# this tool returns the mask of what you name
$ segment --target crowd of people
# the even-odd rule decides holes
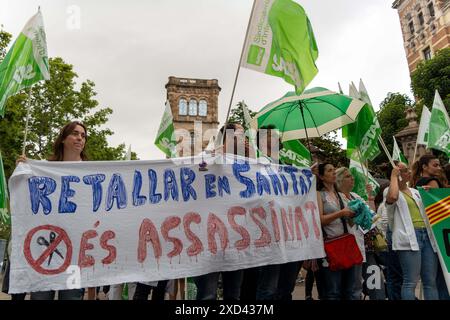
[[[335,238],[349,233],[354,235],[357,245],[354,250],[359,250],[363,262],[345,269],[331,270],[327,258],[256,267],[244,270],[212,273],[192,278],[197,290],[196,300],[217,300],[219,282],[223,290],[222,298],[229,301],[244,300],[291,300],[300,269],[306,270],[305,295],[308,300],[313,299],[312,287],[315,281],[319,300],[359,300],[365,297],[376,300],[417,300],[416,290],[420,279],[423,286],[423,297],[428,300],[450,300],[449,294],[438,258],[436,242],[426,222],[424,206],[418,188],[449,188],[449,164],[444,169],[434,155],[424,155],[409,168],[406,163],[396,162],[389,174],[389,178],[376,195],[369,184],[367,190],[368,198],[364,199],[352,191],[355,181],[349,169],[344,167],[336,168],[333,163],[326,162],[316,165],[313,171],[317,179],[317,200],[324,239]],[[54,145],[54,152],[48,161],[84,161],[89,159],[84,151],[89,132],[81,122],[72,122],[63,127]],[[152,300],[164,300],[167,290],[175,300],[178,290],[184,300],[184,278],[177,281],[162,281],[151,283],[128,284],[128,299],[147,300],[151,292]],[[256,144],[259,150],[266,150],[262,158],[270,163],[279,163],[278,153],[273,151],[273,145],[279,143],[278,133],[271,127],[266,127],[268,134],[256,134]],[[221,129],[224,141],[222,153],[238,154],[237,139],[245,135],[243,126],[231,123]],[[363,201],[372,213],[373,226],[367,233],[353,221],[355,213],[348,204],[355,200]],[[101,291],[112,300],[122,299],[123,285],[114,285],[103,289],[87,288],[88,299],[95,299]],[[85,289],[59,290],[58,299],[81,300],[85,295]],[[55,291],[31,292],[31,300],[55,300]],[[251,144],[244,138],[243,156],[252,156]],[[7,293],[9,269],[4,279],[4,289]],[[13,299],[25,299],[25,294],[13,295]],[[26,156],[20,156],[17,163],[26,161]],[[233,150],[226,148],[234,144]]]

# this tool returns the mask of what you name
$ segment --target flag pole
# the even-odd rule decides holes
[[[388,158],[390,163],[391,163],[392,167],[395,167],[395,164],[384,142],[384,141],[380,135],[379,137],[379,141],[385,153]]]
[[[412,165],[414,165],[416,159],[416,155],[418,147],[418,145],[417,141],[416,141],[414,153]]]
[[[382,146],[383,150],[384,150],[393,168],[395,168],[395,164],[385,144],[383,139],[382,138],[380,134],[379,139],[379,141]],[[400,175],[399,177],[399,181],[402,181],[402,179]]]
[[[229,118],[233,100],[237,83],[240,71],[242,61],[249,32],[251,19],[252,19],[256,3],[256,0],[254,0],[250,16],[248,23],[245,37],[243,45],[236,74],[233,87],[231,96],[227,113],[226,120],[224,126],[225,129],[227,125]],[[225,135],[225,133],[222,137],[222,144]]]
[[[27,107],[27,111],[25,128],[23,144],[22,153],[22,155],[25,155],[27,138],[28,134],[29,123],[31,104],[31,96],[32,86],[30,86],[28,94]]]
[[[366,172],[364,168],[365,164],[364,164],[360,149],[358,147],[357,149],[359,157],[362,170],[365,177],[366,186],[368,183],[368,172],[366,175]],[[368,171],[368,166],[367,169]]]

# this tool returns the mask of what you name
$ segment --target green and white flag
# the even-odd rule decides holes
[[[366,188],[366,180],[372,187],[372,195],[376,195],[380,189],[380,185],[375,179],[369,172],[365,166],[355,159],[350,159],[349,169],[355,181],[354,187],[352,191],[354,192],[366,200],[368,199],[368,196]],[[367,179],[365,178],[367,174]]]
[[[132,156],[131,151],[131,143],[128,148],[125,160],[130,161],[131,159],[131,154]]]
[[[10,216],[8,211],[8,196],[6,179],[4,171],[3,163],[1,153],[0,154],[0,223],[5,225],[9,225],[11,222]]]
[[[4,116],[6,100],[11,96],[41,80],[50,80],[50,75],[46,39],[42,15],[39,10],[27,23],[17,39],[9,51],[0,65],[0,116]]]
[[[429,128],[431,116],[431,112],[429,111],[428,107],[424,106],[422,112],[419,129],[416,144],[424,145],[427,146],[428,144]]]
[[[450,157],[450,119],[442,100],[437,90],[436,92],[431,115],[429,129],[429,133],[428,148],[435,149],[445,152]]]
[[[362,161],[373,160],[381,153],[378,144],[378,139],[381,134],[381,129],[368,94],[362,81],[360,83],[360,91],[358,91],[352,82],[350,88],[350,96],[359,99],[365,103],[365,105],[359,113],[355,122],[343,127],[342,132],[343,137],[347,140],[347,156],[350,157],[358,148],[361,155]]]
[[[318,57],[318,49],[311,24],[303,8],[297,3],[291,0],[255,0],[254,8],[249,27],[249,31],[246,41],[241,66],[247,68],[270,75],[284,78],[286,82],[295,86],[297,94],[301,94],[318,72],[315,62]]]
[[[282,143],[282,148],[280,151],[280,159],[281,163],[291,165],[298,167],[311,167],[311,155],[308,149],[298,140],[289,140],[291,141],[286,141]]]
[[[394,136],[393,139],[393,150],[392,159],[395,160],[399,161],[403,163],[408,164],[408,161],[401,151],[401,150],[398,145],[396,140]]]
[[[349,86],[349,96],[354,98],[359,99],[362,101],[360,94],[358,91],[358,90],[353,82],[351,82],[351,84]]]
[[[167,155],[167,157],[171,158],[176,156],[176,150],[175,131],[173,122],[173,118],[171,110],[170,104],[167,100],[164,113],[161,122],[157,135],[157,137],[155,141],[155,145],[162,151]]]
[[[244,127],[247,128],[246,133],[248,137],[250,147],[255,151],[256,155],[257,156],[258,156],[260,152],[259,152],[257,144],[256,134],[256,130],[254,130],[251,126],[252,118],[247,106],[243,101],[242,106],[244,121]]]

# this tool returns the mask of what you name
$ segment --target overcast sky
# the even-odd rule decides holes
[[[210,79],[218,79],[222,91],[219,98],[219,122],[224,123],[253,0],[94,0],[0,0],[0,24],[15,38],[40,5],[44,17],[49,55],[62,57],[66,62],[73,64],[80,81],[91,80],[95,82],[100,106],[111,107],[114,111],[107,126],[115,132],[110,141],[113,146],[122,143],[130,144],[140,159],[160,159],[164,156],[153,144],[164,108],[166,95],[165,86],[170,76]],[[336,91],[339,81],[347,93],[349,81],[358,82],[363,79],[376,109],[389,92],[401,92],[411,96],[410,81],[397,11],[391,8],[393,0],[297,0],[305,9],[311,21],[319,48],[318,74],[309,87],[322,86]],[[244,99],[254,112],[293,89],[281,79],[242,68],[233,104]]]

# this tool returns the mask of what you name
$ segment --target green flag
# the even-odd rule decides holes
[[[167,100],[164,113],[161,122],[157,135],[155,142],[155,145],[162,151],[170,158],[175,157],[176,155],[175,128],[174,130],[173,118],[171,110],[170,104]]]
[[[352,191],[354,192],[366,200],[368,199],[368,196],[366,188],[366,180],[372,187],[372,194],[375,195],[379,192],[380,188],[379,184],[372,175],[371,175],[366,167],[358,161],[354,159],[350,159],[349,169],[355,181],[354,187]],[[367,174],[367,179],[366,177]]]
[[[301,94],[318,72],[315,62],[318,57],[318,50],[311,24],[303,8],[297,3],[291,0],[255,0],[254,8],[249,27],[249,31],[246,41],[241,66],[274,76],[284,78],[286,82],[295,86],[297,94]]]
[[[381,134],[381,129],[368,94],[361,80],[360,85],[360,91],[358,92],[353,84],[350,88],[350,96],[360,99],[367,104],[361,109],[361,110],[357,117],[356,121],[343,127],[342,132],[343,137],[347,140],[347,156],[350,157],[358,148],[361,155],[362,161],[373,160],[381,153],[378,144],[378,139]]]
[[[243,122],[244,120],[244,128],[246,128],[246,134],[248,138],[250,147],[254,150],[256,154],[256,158],[259,154],[258,146],[257,145],[256,130],[254,130],[251,126],[252,118],[248,109],[247,105],[243,102],[242,101],[243,118],[244,117]]]
[[[286,164],[292,165],[298,167],[311,167],[311,156],[309,150],[298,140],[289,140],[291,141],[286,141],[282,143],[282,148],[280,151],[280,159],[281,163]]]
[[[403,163],[408,164],[408,161],[401,151],[401,150],[398,145],[396,140],[394,136],[393,139],[393,150],[392,159],[395,160],[399,161]]]
[[[4,224],[5,225],[10,225],[11,222],[8,207],[8,196],[6,179],[4,171],[1,153],[0,154],[0,223]]]
[[[426,219],[434,235],[438,248],[438,253],[439,259],[443,272],[449,293],[450,294],[450,188],[430,189],[429,191],[419,188],[422,200],[426,210]]]
[[[351,84],[349,86],[349,96],[354,97],[352,98],[360,99],[362,101],[360,94],[357,89],[354,83],[352,81]]]
[[[9,97],[41,80],[49,80],[50,78],[46,39],[42,15],[39,10],[27,23],[17,39],[9,51],[0,65],[0,116],[4,115],[6,102]]]
[[[427,146],[428,145],[429,127],[431,115],[431,113],[428,108],[428,107],[424,105],[422,112],[419,128],[416,144],[419,144]]]
[[[445,152],[450,157],[450,119],[442,100],[437,90],[436,92],[431,115],[429,129],[428,144],[428,148],[432,149],[436,149]]]

